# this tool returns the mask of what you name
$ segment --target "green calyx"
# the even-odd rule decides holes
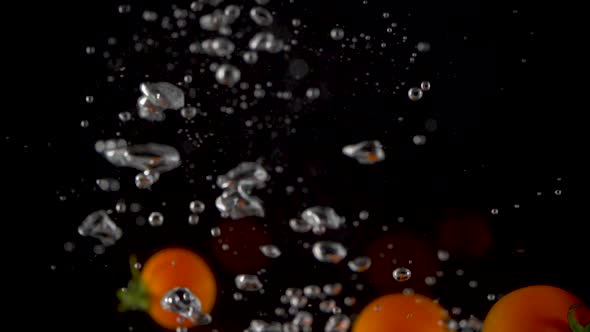
[[[146,311],[149,309],[150,297],[147,288],[141,279],[140,270],[136,267],[137,259],[135,256],[131,256],[129,261],[132,277],[126,288],[120,288],[116,294],[120,302],[118,308],[120,312],[129,311]]]
[[[570,325],[572,332],[590,332],[590,324],[586,325],[585,327],[580,324],[577,320],[575,316],[575,312],[578,307],[580,307],[580,305],[576,304],[572,306],[571,306],[568,312],[568,321]]]

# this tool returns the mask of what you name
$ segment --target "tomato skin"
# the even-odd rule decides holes
[[[568,309],[575,304],[583,304],[581,300],[572,294],[562,289],[556,287],[544,285],[536,285],[518,289],[504,296],[497,302],[493,306],[485,318],[482,331],[487,332],[572,332],[567,319]],[[587,317],[579,317],[579,321],[584,324],[587,324]]]
[[[354,322],[352,332],[390,332],[394,331],[413,332],[446,332],[445,322],[448,318],[448,312],[439,305],[428,298],[424,296],[416,294],[404,295],[406,294],[396,293],[383,296],[374,300],[365,307]]]
[[[217,288],[214,275],[205,261],[200,257],[191,251],[179,248],[168,248],[158,252],[149,258],[142,269],[141,277],[150,294],[150,303],[148,311],[153,320],[163,327],[174,330],[177,326],[190,327],[194,325],[186,319],[181,325],[177,321],[177,314],[164,310],[160,304],[161,298],[170,290],[176,287],[187,287],[200,299],[202,306],[202,311],[206,313],[210,312],[215,304]]]

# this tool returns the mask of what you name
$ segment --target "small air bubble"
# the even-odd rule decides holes
[[[413,87],[408,90],[408,96],[411,101],[416,101],[420,100],[423,96],[423,91],[419,88],[417,87]]]
[[[362,220],[367,220],[369,217],[369,212],[364,210],[359,213],[359,218]]]
[[[432,276],[429,276],[425,278],[425,281],[426,285],[431,286],[435,285],[436,283],[436,278]]]
[[[67,252],[72,252],[75,248],[75,246],[73,242],[66,242],[64,245],[64,250]]]
[[[344,30],[340,28],[335,28],[330,31],[330,35],[333,40],[342,40],[344,37]]]
[[[96,255],[100,255],[104,253],[105,252],[105,248],[104,246],[99,244],[100,245],[95,245],[93,249],[93,250]]]
[[[162,225],[164,221],[164,216],[159,212],[153,212],[149,215],[148,219],[148,223],[152,226],[157,227]]]
[[[431,47],[429,43],[425,42],[419,42],[416,47],[419,52],[426,52],[430,51]]]
[[[423,135],[415,135],[412,140],[415,145],[424,145],[426,142],[426,137]]]

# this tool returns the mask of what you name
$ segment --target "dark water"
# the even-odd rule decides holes
[[[522,286],[544,283],[563,287],[590,302],[590,291],[583,273],[589,252],[581,224],[571,150],[576,139],[560,66],[559,40],[547,23],[545,10],[535,7],[414,2],[296,1],[295,5],[272,0],[267,7],[275,11],[276,33],[286,39],[293,36],[292,18],[300,18],[303,24],[292,52],[263,56],[251,67],[238,60],[244,82],[274,85],[266,92],[291,91],[295,97],[289,101],[268,97],[249,108],[228,116],[218,110],[237,96],[223,89],[214,89],[212,72],[199,73],[201,63],[215,60],[204,55],[188,56],[188,38],[173,40],[140,18],[144,8],[171,14],[169,7],[147,2],[133,3],[130,15],[117,14],[117,3],[97,1],[73,6],[68,13],[57,8],[46,33],[37,35],[45,54],[37,59],[47,72],[41,75],[52,82],[44,92],[53,97],[45,109],[37,109],[34,123],[27,125],[37,136],[9,131],[7,142],[23,157],[22,171],[36,171],[43,162],[43,171],[32,179],[40,188],[39,212],[48,217],[31,219],[36,231],[35,251],[45,254],[37,262],[48,276],[50,290],[62,295],[68,309],[56,305],[50,328],[105,331],[157,331],[157,327],[144,315],[116,313],[115,290],[127,284],[127,256],[135,252],[143,261],[159,248],[175,245],[190,247],[208,260],[219,278],[220,292],[211,327],[223,331],[243,331],[254,318],[271,319],[285,288],[339,282],[345,285],[344,296],[356,296],[357,304],[343,312],[353,315],[375,296],[409,287],[440,301],[447,308],[462,307],[461,319],[472,314],[481,319],[494,302],[487,299],[488,293],[498,296]],[[221,192],[205,177],[220,175],[243,161],[261,160],[273,177],[266,189],[256,192],[266,205],[267,218],[246,220],[265,229],[272,243],[281,247],[284,256],[265,265],[266,293],[238,303],[232,299],[234,273],[262,267],[253,259],[253,264],[225,257],[208,231],[222,222],[212,203]],[[362,209],[370,213],[368,221],[328,235],[348,246],[350,258],[363,254],[374,255],[374,268],[353,281],[345,265],[336,267],[317,264],[299,242],[313,243],[315,236],[294,234],[285,223],[312,205],[329,205],[352,222]],[[177,146],[186,166],[163,176],[150,193],[133,188],[133,171],[114,168],[92,149],[96,140],[114,137],[116,133],[138,142],[152,141]],[[117,119],[118,112],[134,110],[139,84],[147,73],[156,80],[178,82],[191,71],[199,108],[209,114],[189,123],[172,111],[164,123],[150,123],[136,119],[124,124]],[[144,205],[143,218],[158,210],[167,218],[161,228],[135,226],[136,214],[126,214],[116,219],[126,235],[103,255],[92,255],[93,241],[77,236],[76,227],[87,214],[98,209],[112,208],[119,199]],[[360,165],[340,154],[343,145],[376,138],[384,144],[387,160],[374,166]],[[394,243],[398,260],[412,260],[413,279],[403,284],[393,282],[389,265],[375,262],[387,243]],[[162,45],[147,54],[135,54],[131,34],[149,35]],[[199,226],[187,226],[188,203],[195,198],[208,204]],[[94,180],[103,177],[118,177],[123,189],[114,194],[97,191]],[[407,99],[407,89],[427,79],[433,86],[418,103]],[[237,226],[231,242],[256,248],[257,235]],[[288,70],[295,59],[305,60],[310,72],[298,80]],[[313,102],[301,101],[307,87],[320,87],[321,97]],[[409,60],[418,42],[430,42],[431,51],[418,54],[414,64]],[[423,279],[439,270],[446,274],[433,287],[425,287]],[[344,41],[331,40],[328,32],[337,25],[345,31]],[[106,82],[114,67],[125,65],[125,77]],[[170,71],[165,66],[172,58],[165,48],[180,52],[176,68]],[[188,29],[195,41],[207,37],[193,21]],[[436,250],[445,247],[452,256],[448,263],[436,260]],[[234,31],[258,31],[251,22],[236,24]],[[355,49],[339,47],[353,35],[359,39]],[[198,148],[184,143],[197,133],[202,142]],[[414,135],[426,135],[426,145],[418,146],[411,141]],[[63,243],[73,241],[76,247],[72,253],[63,251]],[[94,57],[83,53],[88,44],[97,47]],[[244,126],[246,119],[264,125],[260,128]],[[117,37],[117,45],[107,46],[107,37]],[[85,95],[95,96],[92,105],[84,102]],[[435,131],[427,131],[425,123],[436,123]],[[360,33],[371,36],[371,41],[360,41]],[[385,30],[395,22],[395,36]],[[241,50],[247,41],[246,37],[235,45]],[[89,120],[89,128],[80,128],[81,120]],[[111,67],[102,52],[111,52]],[[272,171],[277,165],[285,169],[281,174]],[[294,193],[286,194],[285,187],[294,186]],[[354,290],[358,282],[365,286],[363,291]],[[473,280],[479,283],[475,289],[467,285]],[[252,87],[246,93],[252,101]]]

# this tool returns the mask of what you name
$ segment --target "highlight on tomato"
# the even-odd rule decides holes
[[[130,260],[132,278],[129,282],[127,287],[119,289],[117,295],[120,301],[119,311],[131,310],[147,312],[156,323],[165,328],[174,330],[178,327],[192,327],[200,323],[190,319],[184,319],[177,313],[166,309],[161,305],[162,298],[174,290],[180,288],[188,290],[182,300],[189,301],[188,295],[199,304],[199,313],[209,314],[214,306],[217,294],[217,287],[214,275],[206,262],[199,256],[192,251],[180,248],[168,248],[160,251],[151,256],[140,271],[134,256]]]
[[[536,285],[517,289],[502,297],[491,308],[484,321],[483,332],[538,332],[542,331],[565,332],[590,332],[590,310],[579,298],[567,291],[553,286],[543,285]]]
[[[443,332],[447,331],[448,313],[443,307],[429,298],[418,294],[412,294],[396,293],[383,296],[374,300],[365,307],[354,322],[352,332],[390,332],[394,331],[413,332]]]

